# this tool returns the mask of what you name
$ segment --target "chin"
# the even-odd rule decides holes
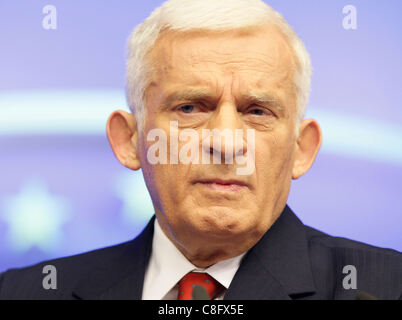
[[[246,210],[242,210],[226,207],[209,207],[201,210],[197,210],[197,214],[194,218],[200,232],[206,233],[210,236],[214,236],[218,238],[224,237],[225,238],[247,233],[253,229],[254,225],[252,217]]]

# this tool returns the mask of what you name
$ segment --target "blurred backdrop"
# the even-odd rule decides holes
[[[0,0],[0,270],[32,264],[45,259],[70,255],[129,240],[138,234],[153,214],[153,208],[140,172],[133,172],[120,165],[114,157],[106,139],[105,126],[108,115],[115,109],[127,109],[124,93],[126,39],[133,28],[163,1],[103,0],[70,1],[66,0]],[[356,239],[374,245],[402,250],[402,38],[401,1],[303,0],[273,0],[267,2],[284,16],[304,41],[311,55],[314,69],[311,96],[307,116],[316,118],[322,126],[324,141],[319,155],[310,172],[293,183],[288,203],[303,222],[330,234]],[[49,21],[49,14],[55,14],[56,20]]]

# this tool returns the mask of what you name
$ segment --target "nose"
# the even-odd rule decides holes
[[[245,129],[238,112],[235,104],[231,102],[227,102],[220,105],[214,110],[214,113],[209,122],[205,131],[203,130],[202,146],[203,152],[203,156],[210,158],[212,156],[214,164],[218,163],[233,164],[233,159],[239,156],[244,156],[247,151],[247,145],[244,139],[245,135]]]

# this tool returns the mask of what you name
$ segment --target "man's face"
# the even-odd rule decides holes
[[[211,246],[227,243],[230,238],[233,245],[238,245],[237,240],[256,242],[279,216],[287,200],[291,181],[296,141],[295,131],[296,121],[296,111],[293,81],[295,65],[292,51],[281,33],[274,26],[240,32],[206,33],[195,32],[189,33],[167,32],[158,40],[150,55],[155,67],[151,83],[146,92],[147,113],[143,133],[139,139],[141,165],[147,186],[151,194],[159,222],[169,237],[185,249],[191,245],[191,240],[207,235],[211,241]],[[168,139],[167,154],[172,142],[169,137],[171,121],[178,121],[178,132],[191,128],[199,133],[199,149],[203,151],[202,129],[234,130],[243,129],[243,153],[253,152],[247,145],[247,128],[255,131],[255,168],[250,175],[238,175],[236,169],[242,166],[235,164],[150,164],[147,160],[147,152],[154,141],[147,141],[147,134],[151,129],[158,128],[166,132]],[[186,142],[179,141],[179,150]]]

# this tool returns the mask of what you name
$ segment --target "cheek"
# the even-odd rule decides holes
[[[262,189],[268,192],[281,188],[282,184],[287,182],[291,178],[293,157],[293,149],[290,136],[286,135],[281,135],[278,133],[264,133],[264,136],[256,141],[256,167],[258,184],[263,185]]]
[[[163,196],[162,195],[167,178],[164,168],[166,165],[157,164],[153,164],[149,162],[148,155],[149,148],[156,142],[152,141],[147,141],[147,132],[149,132],[149,128],[145,127],[144,134],[139,141],[139,153],[141,165],[141,168],[147,188],[151,196],[153,203],[159,208],[161,208]]]
[[[181,203],[186,193],[184,181],[190,166],[189,165],[175,164],[170,164],[170,151],[169,130],[164,130],[167,135],[166,148],[165,146],[167,163],[163,164],[158,163],[156,164],[150,163],[148,157],[148,152],[156,142],[154,141],[147,141],[147,137],[145,136],[141,144],[141,165],[145,182],[150,193],[154,203],[160,210],[165,211],[176,204]],[[153,149],[152,155],[160,153],[154,151]]]

